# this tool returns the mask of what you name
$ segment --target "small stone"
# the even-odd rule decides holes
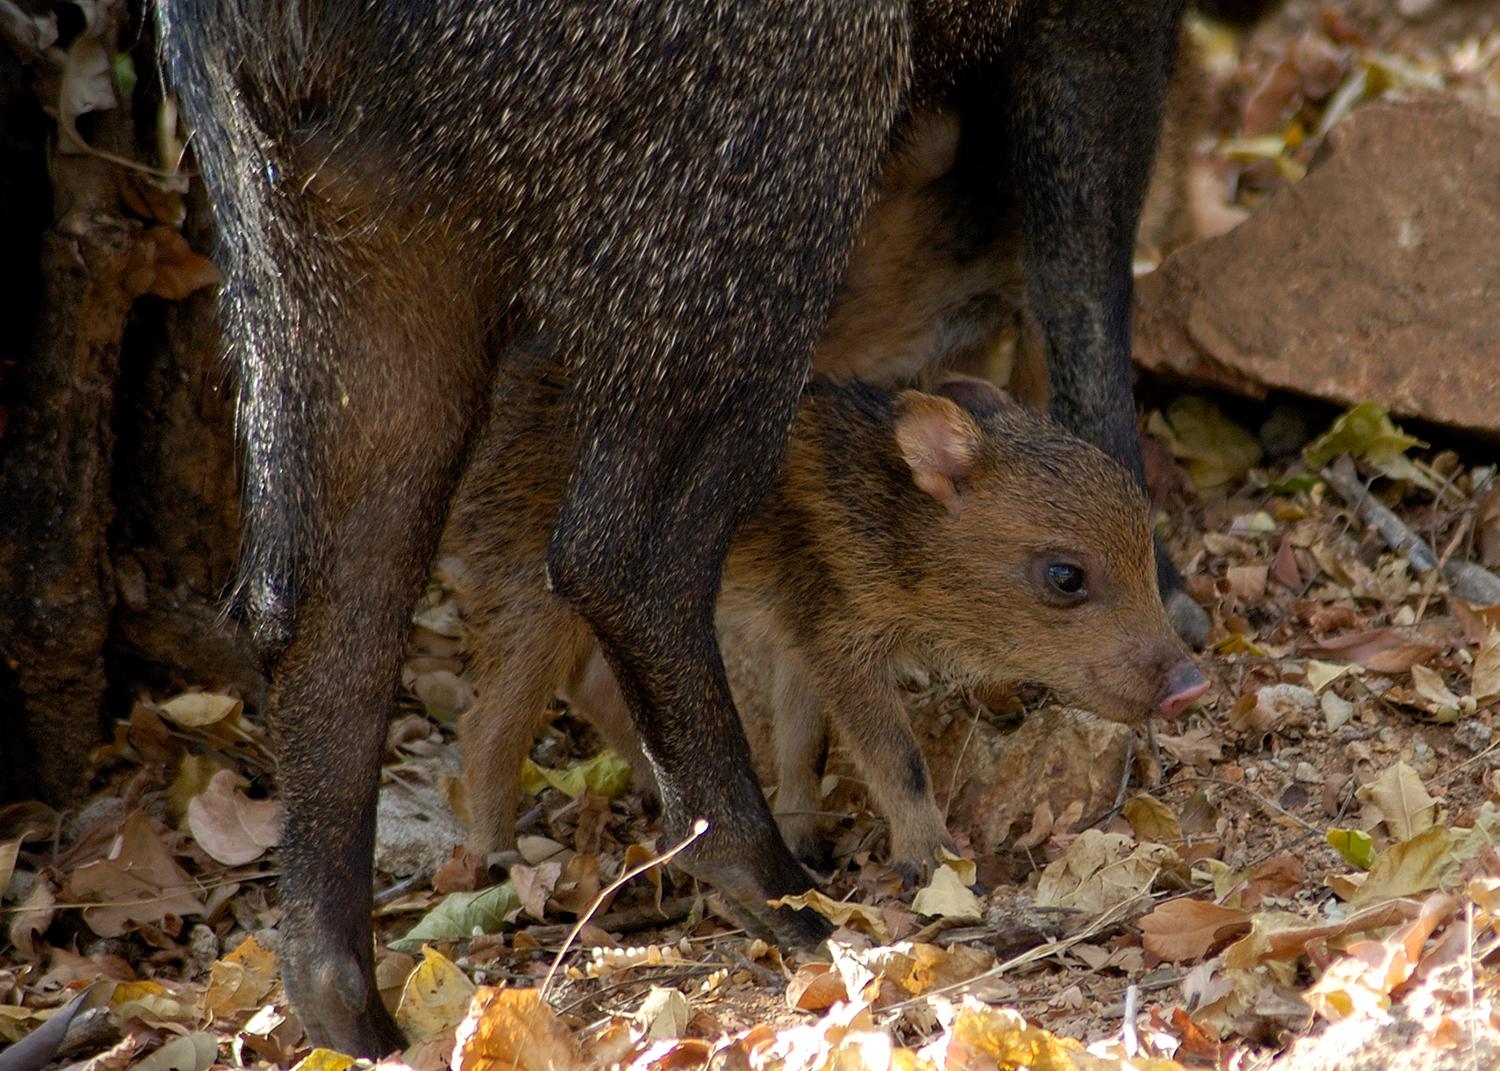
[[[1490,745],[1493,734],[1491,727],[1475,719],[1469,719],[1459,723],[1454,729],[1453,739],[1456,744],[1476,753],[1482,751]]]
[[[1318,770],[1310,762],[1302,761],[1297,763],[1294,773],[1294,777],[1297,782],[1307,784],[1321,784],[1323,779]]]

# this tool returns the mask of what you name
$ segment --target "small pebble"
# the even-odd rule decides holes
[[[1491,727],[1475,719],[1469,719],[1460,722],[1455,728],[1453,734],[1454,742],[1472,752],[1479,752],[1490,746],[1493,734]]]
[[[1297,782],[1307,784],[1322,784],[1322,777],[1318,770],[1309,762],[1303,761],[1296,764],[1294,777]]]

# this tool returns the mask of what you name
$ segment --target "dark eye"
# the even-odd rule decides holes
[[[1067,595],[1078,595],[1085,592],[1085,575],[1081,567],[1067,563],[1056,562],[1048,565],[1046,569],[1047,581],[1058,591]]]

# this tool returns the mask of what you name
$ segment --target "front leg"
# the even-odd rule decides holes
[[[1024,8],[1013,30],[1012,54],[1006,65],[1011,162],[1021,210],[1022,242],[1029,301],[1046,343],[1052,413],[1059,422],[1125,464],[1144,488],[1145,479],[1131,387],[1130,317],[1132,294],[1132,259],[1141,208],[1152,171],[1167,88],[1177,55],[1182,4],[1157,0],[1059,0]],[[1158,545],[1158,580],[1173,621],[1185,638],[1199,643],[1206,636],[1207,618],[1182,589],[1182,577]]]
[[[889,858],[910,884],[932,869],[939,849],[957,853],[933,794],[931,776],[895,683],[884,676],[849,672],[849,666],[836,666],[826,660],[812,661],[812,675],[819,693],[830,698],[825,711],[865,781],[876,810],[886,819],[889,827]]]

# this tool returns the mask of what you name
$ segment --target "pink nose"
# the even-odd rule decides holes
[[[1177,716],[1195,700],[1207,691],[1209,683],[1191,660],[1183,660],[1172,667],[1169,671],[1167,677],[1166,695],[1160,703],[1160,710],[1163,716],[1171,718]]]

